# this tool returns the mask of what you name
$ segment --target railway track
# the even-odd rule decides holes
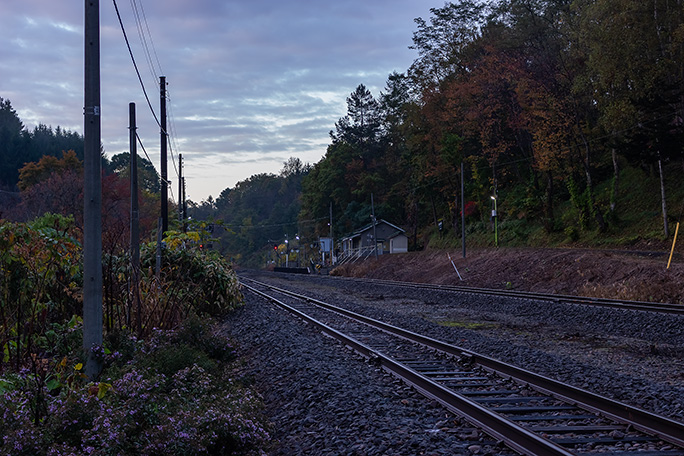
[[[684,305],[673,303],[663,303],[640,301],[632,301],[567,295],[549,294],[533,292],[510,290],[501,290],[453,285],[446,285],[376,279],[360,278],[349,279],[336,277],[335,280],[352,280],[371,284],[448,292],[491,295],[517,299],[530,299],[558,303],[575,304],[597,306],[680,315],[684,315]]]
[[[493,437],[521,454],[540,455],[602,454],[684,455],[684,424],[637,409],[458,347],[395,327],[296,293],[244,278],[240,278],[245,288],[270,300],[314,325],[413,386],[424,395],[438,401],[455,414],[465,417]]]

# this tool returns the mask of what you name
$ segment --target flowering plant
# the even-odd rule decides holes
[[[131,360],[121,356],[111,360],[112,366],[103,373],[104,381],[89,383],[82,382],[56,392],[45,387],[46,412],[39,421],[33,421],[30,402],[35,400],[35,387],[30,372],[24,372],[4,380],[0,406],[3,416],[0,425],[0,455],[130,455],[243,455],[260,454],[269,441],[269,432],[260,414],[261,402],[259,396],[228,377],[228,364],[233,357],[231,342],[215,329],[210,321],[194,317],[176,331],[156,331],[148,342],[132,344],[137,348]],[[168,357],[174,353],[185,353],[175,360]],[[166,353],[167,357],[159,357],[159,353]],[[118,344],[124,344],[119,336]]]

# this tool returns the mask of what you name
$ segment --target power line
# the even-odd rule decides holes
[[[148,68],[153,78],[155,78],[156,75],[153,64],[150,58],[150,54],[145,34],[143,33],[142,26],[138,10],[134,0],[131,0],[131,7],[133,11],[134,16],[138,33],[138,36],[148,64]]]
[[[143,151],[149,162],[152,163],[152,161],[149,156],[140,137],[136,131],[136,136],[138,143]],[[164,185],[165,184],[170,188],[171,188],[170,183],[168,180],[160,179]],[[173,192],[171,190],[171,198],[174,202],[175,204],[175,200],[173,196]]]
[[[147,20],[142,2],[140,2],[140,7],[138,7],[138,2],[135,0],[131,0],[131,6],[134,14],[139,36],[148,64],[151,73],[154,79],[158,79],[159,74],[163,74],[162,68],[158,58]],[[150,46],[154,54],[157,65],[158,73],[156,71],[155,66],[150,51]],[[148,41],[147,37],[149,37],[149,46]]]
[[[136,133],[136,137],[138,141],[138,142],[142,149],[145,155],[150,163],[153,163],[148,154],[144,146],[140,137],[137,133],[137,130]]]
[[[160,121],[153,108],[133,53],[118,7],[116,0],[113,1],[114,6],[121,29],[135,70],[145,98],[149,108],[157,124],[163,132],[168,141],[170,136],[167,129],[163,129]],[[136,21],[143,46],[146,52],[148,62],[154,74],[154,67],[149,54],[149,50],[142,28],[138,11],[136,7],[137,3],[132,0],[132,4]],[[176,174],[180,180],[180,176],[173,154],[173,148],[170,147],[171,157]],[[143,10],[143,16],[149,35],[149,27]],[[164,183],[169,187],[169,182],[167,179]],[[157,59],[160,70],[162,68],[157,57]],[[149,161],[149,154],[145,153]],[[150,43],[152,41],[150,33]],[[138,141],[142,144],[138,136]]]
[[[330,219],[327,217],[322,217],[315,219],[298,221],[286,223],[277,224],[257,225],[232,225],[224,224],[221,226],[230,228],[251,229],[270,228],[274,228],[292,226],[298,226],[308,224],[313,224],[320,221]]]
[[[155,81],[159,81],[159,74],[163,74],[163,72],[149,27],[142,1],[131,0],[131,5],[134,15],[140,39],[150,71],[153,76]],[[171,127],[166,129],[165,134],[167,139],[172,162],[177,178],[180,179],[180,172],[176,164],[174,154],[174,148],[178,149],[175,139],[174,127],[172,122]],[[156,65],[156,69],[150,51],[150,46],[155,57]],[[167,101],[170,102],[168,87],[165,91]],[[167,115],[171,121],[172,116]],[[169,102],[168,108],[172,107]],[[159,72],[155,72],[158,68]]]
[[[116,12],[117,16],[129,53],[131,59],[135,69],[141,87],[149,108],[155,120],[161,129],[161,124],[152,106],[139,70],[132,51],[119,10],[117,5],[116,0],[113,0],[114,7]]]
[[[181,171],[177,168],[174,160],[173,159],[173,154],[174,148],[176,149],[178,154],[180,154],[180,149],[176,140],[175,127],[175,121],[173,113],[172,105],[170,102],[168,105],[168,111],[169,123],[170,125],[168,129],[170,133],[168,137],[171,141],[169,146],[171,153],[172,161],[177,178],[180,179],[180,175]],[[167,100],[171,101],[168,90],[167,91]]]
[[[152,45],[152,50],[159,69],[160,73],[164,73],[163,72],[154,44],[151,33],[150,34],[149,25],[146,16],[144,8],[142,3],[141,1],[140,6],[142,12],[143,20],[144,21],[148,36],[150,37],[150,41]]]

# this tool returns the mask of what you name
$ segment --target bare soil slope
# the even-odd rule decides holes
[[[462,258],[462,251],[429,250],[404,254],[386,255],[340,266],[331,271],[332,275],[471,286],[499,289],[508,289],[648,301],[684,303],[684,262],[677,256],[666,270],[669,252],[639,252],[608,250],[567,249],[500,248],[496,249],[473,249],[468,251],[466,258]],[[460,280],[455,267],[462,276]]]

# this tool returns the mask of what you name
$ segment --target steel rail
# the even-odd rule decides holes
[[[441,291],[491,295],[523,299],[530,299],[548,301],[559,303],[579,304],[618,308],[632,310],[657,312],[684,315],[684,305],[673,303],[663,303],[643,301],[633,301],[612,299],[608,298],[588,297],[559,294],[548,294],[536,292],[511,290],[502,290],[454,285],[445,285],[416,282],[409,282],[378,279],[338,277],[333,280],[347,280],[386,285],[437,290]]]
[[[286,295],[304,300],[395,335],[454,356],[464,357],[488,370],[514,379],[560,399],[596,413],[600,413],[624,424],[631,425],[636,429],[655,436],[680,447],[684,447],[684,424],[608,398],[532,372],[451,344],[403,329],[339,307],[284,289],[260,282],[253,281]]]
[[[453,413],[464,418],[491,436],[504,442],[511,448],[521,454],[533,456],[574,456],[574,454],[557,444],[515,424],[501,416],[437,383],[355,339],[342,333],[271,296],[243,283],[243,287],[285,309],[317,327],[323,332],[339,341],[380,366],[416,389],[425,396],[438,402]]]

